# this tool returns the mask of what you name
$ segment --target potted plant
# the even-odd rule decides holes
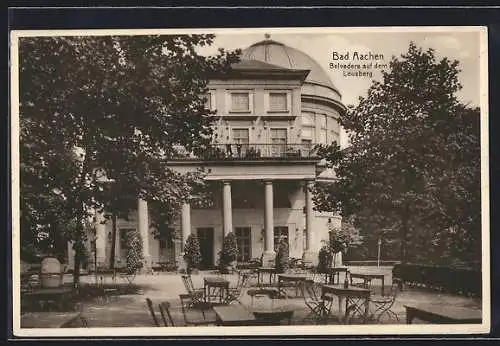
[[[320,248],[318,255],[318,267],[317,265],[318,272],[323,274],[328,272],[333,260],[333,254],[330,249],[330,247],[326,244]]]
[[[225,236],[223,240],[222,249],[220,253],[220,258],[219,262],[221,273],[231,273],[236,267],[236,261],[238,257],[239,252],[238,251],[235,234],[231,232]]]
[[[289,268],[290,264],[289,252],[288,243],[285,239],[282,239],[279,244],[278,247],[277,253],[275,259],[275,268],[277,273],[282,273],[286,272]]]
[[[197,274],[199,266],[201,262],[201,253],[200,246],[198,238],[196,234],[190,234],[187,239],[184,249],[184,259],[186,263],[186,269],[189,274]]]

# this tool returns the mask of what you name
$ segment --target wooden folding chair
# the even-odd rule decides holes
[[[216,324],[215,318],[214,320],[207,319],[206,314],[206,310],[207,312],[210,308],[208,304],[204,306],[198,304],[194,305],[192,299],[191,295],[187,294],[180,294],[179,296],[181,303],[181,305],[184,321],[186,325],[191,325],[195,326]],[[189,312],[194,312],[192,311],[197,311],[201,312],[202,319],[194,319],[188,316]]]
[[[159,304],[159,307],[162,319],[164,323],[164,326],[168,327],[169,326],[175,326],[173,320],[172,316],[170,312],[170,303],[165,301]]]
[[[151,316],[152,316],[154,323],[154,324],[156,327],[160,327],[158,320],[154,311],[153,304],[151,300],[152,299],[146,298],[146,300],[147,306]]]
[[[399,317],[397,315],[392,309],[398,294],[400,290],[399,282],[395,281],[391,286],[389,294],[384,296],[372,295],[370,298],[370,302],[374,308],[372,315],[375,320],[379,322],[383,315],[387,315],[391,319],[399,321]]]
[[[327,320],[330,314],[333,298],[329,296],[323,296],[318,292],[321,288],[320,284],[311,281],[305,280],[301,286],[303,299],[305,304],[310,310],[308,314],[304,319],[305,320],[311,317],[317,323],[326,323]]]

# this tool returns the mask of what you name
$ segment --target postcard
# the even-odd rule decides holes
[[[488,333],[490,320],[488,160],[488,101],[487,31],[485,27],[444,27],[294,28],[84,30],[16,30],[11,32],[12,237],[13,329],[15,337],[161,336],[165,337],[455,334]]]

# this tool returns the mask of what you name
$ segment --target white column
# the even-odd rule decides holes
[[[178,270],[182,272],[187,269],[187,265],[184,259],[184,248],[188,237],[191,233],[191,211],[189,203],[183,203],[181,209],[181,220],[180,224],[181,228],[181,236],[180,251],[177,256]]]
[[[107,239],[105,219],[103,213],[97,212],[95,216],[96,241],[96,252],[97,264],[96,262],[97,267],[106,267],[106,249]]]
[[[313,204],[313,195],[311,191],[314,185],[314,181],[307,181],[306,184],[305,198],[306,210],[306,251],[311,251],[313,246],[313,235],[314,237],[313,228],[314,213]]]
[[[304,250],[303,259],[304,261],[309,263],[316,264],[317,260],[317,253],[314,249],[314,232],[313,228],[314,216],[313,194],[311,190],[314,185],[314,180],[307,180],[305,186],[306,227],[306,249]]]
[[[230,181],[223,181],[223,198],[222,202],[223,206],[223,232],[224,236],[233,231],[233,227],[232,216],[232,202],[231,189],[231,185]]]
[[[273,210],[273,188],[272,181],[265,181],[264,184],[265,199],[264,214],[265,245],[263,257],[263,266],[267,266],[267,262],[275,259],[274,242],[274,233]]]
[[[137,214],[138,218],[137,217],[139,231],[143,244],[143,254],[145,266],[144,270],[148,272],[151,268],[151,258],[149,248],[149,224],[148,209],[147,202],[139,197],[138,202]]]
[[[183,254],[185,244],[188,237],[191,233],[191,216],[190,214],[191,212],[189,203],[183,203],[181,211],[181,234],[182,240],[181,247],[181,251]]]

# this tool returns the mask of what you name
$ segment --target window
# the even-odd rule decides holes
[[[236,153],[238,157],[244,157],[248,148],[249,138],[249,129],[232,129],[232,142],[227,149],[231,156]],[[233,151],[236,150],[236,152]]]
[[[287,139],[287,129],[271,129],[271,147],[272,155],[275,156],[281,156],[285,153],[286,149]]]
[[[216,97],[215,99],[216,91],[214,90],[210,90],[212,91],[209,91],[205,97],[206,97],[205,108],[208,110],[212,111],[216,109]]]
[[[249,142],[249,130],[247,129],[233,129],[232,134],[233,132],[233,140],[235,144],[248,144]]]
[[[273,92],[274,93],[269,93],[269,111],[272,112],[284,112],[288,111],[288,100],[287,93],[285,92],[281,92],[277,93]]]
[[[319,135],[319,143],[324,144],[328,143],[327,142],[327,119],[326,115],[320,114],[316,116],[318,116],[319,117],[321,129]]]
[[[246,112],[250,111],[250,96],[248,92],[231,92],[231,111],[236,112]]]
[[[301,133],[302,141],[303,144],[306,140],[312,144],[314,140],[315,136],[315,126],[313,118],[314,117],[310,114],[303,113],[301,118],[302,122],[302,129]]]
[[[209,93],[204,97],[206,97],[205,108],[208,110],[212,110],[212,104],[211,93]]]
[[[278,226],[274,227],[274,250],[277,251],[278,249],[279,243],[282,241],[280,240],[285,240],[288,244],[288,227],[286,226]]]
[[[159,242],[159,246],[160,250],[166,249],[167,247],[166,245],[167,243],[166,239],[160,239]]]
[[[170,245],[171,246],[175,237],[175,229],[171,227],[160,227],[159,230],[159,246],[160,250],[165,249]]]
[[[238,251],[239,252],[237,261],[241,262],[249,261],[251,258],[251,227],[235,227],[235,233]]]
[[[304,137],[301,141],[302,144],[301,149],[301,156],[304,157],[309,157],[311,153],[312,149],[312,140],[310,139],[304,139]]]

